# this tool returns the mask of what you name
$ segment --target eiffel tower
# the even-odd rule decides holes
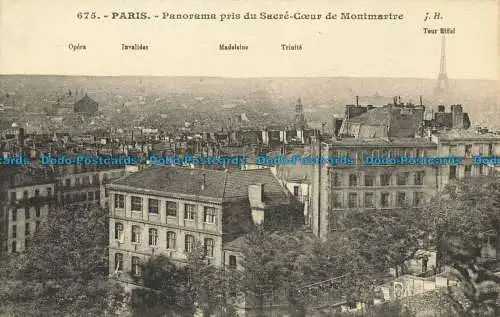
[[[446,45],[445,36],[442,36],[441,50],[440,67],[439,73],[436,86],[435,89],[435,94],[438,95],[449,93],[449,86],[447,73],[446,68]]]

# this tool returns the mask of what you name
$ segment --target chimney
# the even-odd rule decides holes
[[[463,128],[463,121],[464,123],[463,114],[463,110],[461,105],[451,105],[452,121],[452,127],[460,129]]]
[[[257,225],[261,224],[264,220],[264,209],[265,205],[263,201],[264,191],[264,184],[255,184],[253,185],[249,185],[248,190],[248,194],[252,215],[253,222]]]
[[[264,201],[263,202],[264,190],[264,184],[256,184],[252,185],[249,185],[249,198],[251,202],[258,204],[262,204]]]

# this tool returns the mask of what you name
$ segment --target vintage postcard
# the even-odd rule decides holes
[[[190,316],[307,317],[489,317],[500,316],[500,2],[491,0],[396,1],[392,0],[213,0],[146,0],[72,1],[0,0],[0,316],[47,317],[119,316],[184,317]]]

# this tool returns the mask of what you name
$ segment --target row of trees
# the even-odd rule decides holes
[[[0,259],[0,313],[16,316],[116,316],[125,306],[136,316],[193,316],[196,311],[203,311],[205,315],[234,316],[236,303],[243,294],[254,303],[256,316],[265,316],[265,303],[273,293],[284,294],[290,316],[305,317],[315,306],[319,296],[328,291],[330,304],[336,299],[369,302],[374,296],[375,287],[381,283],[388,268],[394,268],[395,272],[405,273],[405,262],[418,257],[424,240],[437,247],[441,264],[453,268],[462,287],[449,290],[450,301],[457,316],[477,317],[500,316],[498,297],[499,278],[493,273],[495,262],[485,262],[480,255],[487,234],[500,232],[500,183],[498,178],[480,178],[466,183],[462,183],[449,190],[447,198],[437,199],[425,208],[352,213],[347,220],[348,230],[334,234],[326,241],[319,241],[305,230],[283,231],[258,228],[246,236],[246,244],[242,251],[244,256],[243,273],[238,270],[224,270],[213,266],[206,260],[201,246],[195,247],[184,266],[179,266],[162,256],[151,258],[144,266],[144,274],[139,282],[145,287],[135,289],[129,296],[118,282],[108,276],[107,242],[109,238],[106,214],[100,210],[73,210],[57,209],[51,213],[49,222],[36,234],[25,252]]]
[[[263,315],[265,297],[280,289],[285,289],[292,316],[306,316],[306,312],[315,306],[316,286],[304,289],[303,285],[314,285],[335,277],[349,276],[336,283],[320,283],[327,286],[329,293],[337,291],[348,301],[360,301],[369,303],[373,299],[375,286],[383,280],[388,268],[392,268],[397,275],[407,273],[406,264],[410,260],[423,259],[426,255],[421,249],[428,247],[435,249],[438,255],[438,267],[434,267],[436,273],[447,266],[460,282],[459,287],[450,287],[446,293],[451,311],[457,316],[477,317],[500,316],[499,299],[500,278],[492,272],[500,268],[498,260],[486,261],[482,253],[489,235],[499,251],[500,241],[496,238],[500,232],[500,179],[493,177],[483,177],[456,184],[423,208],[412,208],[392,210],[354,212],[348,215],[346,222],[347,230],[333,234],[327,241],[317,241],[305,232],[269,232],[258,230],[248,236],[248,244],[244,250],[245,257],[244,268],[246,273],[242,285],[255,296],[257,305],[262,311],[256,315]]]

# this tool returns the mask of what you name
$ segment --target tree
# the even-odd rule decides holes
[[[150,260],[145,264],[142,278],[134,277],[136,283],[140,283],[142,287],[133,289],[131,297],[131,307],[132,313],[136,316],[156,317],[175,316],[193,316],[195,312],[195,300],[194,295],[189,286],[189,275],[188,270],[184,267],[179,267],[166,257],[161,255],[148,259]]]
[[[177,316],[194,316],[197,310],[201,310],[206,317],[216,313],[220,316],[232,317],[232,294],[239,292],[238,286],[239,276],[236,272],[223,270],[210,264],[205,255],[203,247],[198,243],[188,255],[186,263],[182,264],[173,262],[168,258],[162,255],[150,258],[144,268],[144,274],[140,278],[134,277],[136,283],[140,283],[142,287],[133,290],[131,305],[134,316],[160,317]]]
[[[427,210],[425,217],[431,219],[435,233],[435,241],[438,246],[441,265],[446,265],[451,268],[459,282],[459,288],[450,288],[448,294],[455,309],[461,316],[474,317],[500,316],[500,303],[499,299],[500,283],[500,278],[494,274],[490,267],[498,266],[498,254],[495,260],[488,263],[481,254],[485,243],[486,234],[491,233],[496,235],[496,248],[498,253],[498,247],[500,229],[500,179],[495,177],[479,177],[458,183],[448,188],[446,193],[448,197],[435,201]]]
[[[126,296],[121,286],[108,278],[107,249],[108,234],[107,230],[108,226],[105,212],[97,209],[68,209],[57,208],[50,212],[50,221],[43,225],[40,231],[36,232],[30,244],[24,253],[11,255],[4,261],[2,266],[5,271],[0,274],[4,288],[0,290],[0,302],[11,308],[11,313],[15,316],[112,316],[123,306]]]
[[[427,239],[430,233],[428,222],[427,218],[421,216],[421,209],[407,208],[409,209],[379,210],[358,212],[354,212],[349,215],[348,222],[348,229],[345,233],[346,236],[357,243],[359,252],[372,266],[382,272],[389,268],[394,268],[397,276],[402,273],[405,273],[405,263],[409,260],[420,258],[419,252],[423,246],[423,241]]]
[[[339,300],[344,296],[352,297],[359,292],[361,281],[372,282],[367,277],[368,267],[363,258],[359,256],[349,241],[341,238],[323,242],[303,231],[288,232],[268,231],[262,228],[258,228],[247,236],[247,243],[243,251],[244,255],[243,265],[245,273],[243,280],[243,288],[248,291],[249,300],[253,299],[257,316],[263,316],[265,309],[265,299],[270,299],[275,294],[280,294],[284,293],[290,313],[294,316],[305,316],[308,310],[317,303],[335,297]]]

